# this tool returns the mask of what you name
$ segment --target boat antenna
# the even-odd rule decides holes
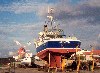
[[[52,25],[53,18],[52,13],[53,15],[53,9],[55,8],[50,8],[50,10],[48,5],[48,14],[47,18],[49,18],[51,23],[50,23],[52,28],[53,28]]]

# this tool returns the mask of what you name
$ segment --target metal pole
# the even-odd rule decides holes
[[[77,71],[77,73],[79,72],[80,62],[80,53],[79,51],[78,60]],[[76,58],[77,56],[78,48],[77,50],[78,46],[77,45],[76,50]]]
[[[92,60],[92,73],[94,70],[94,61],[93,54],[94,48],[92,46],[92,54],[91,52]]]
[[[15,73],[15,59],[14,61],[14,73]]]
[[[76,46],[76,54],[75,52],[76,56],[76,60],[77,59],[77,55],[78,49],[77,50],[78,46]]]
[[[49,54],[49,67],[48,72],[50,72],[50,51]]]
[[[10,61],[9,66],[9,73],[10,73],[11,64],[10,59],[9,57],[9,63]]]
[[[79,54],[78,61],[77,72],[78,73],[79,72],[80,62],[80,52]]]
[[[49,67],[50,65],[50,52],[49,54]]]

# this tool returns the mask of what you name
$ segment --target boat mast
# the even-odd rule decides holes
[[[53,13],[53,8],[49,9],[49,6],[48,8],[48,14],[47,18],[51,19],[50,20],[50,24],[53,30],[52,21],[53,23],[53,15],[52,17]]]

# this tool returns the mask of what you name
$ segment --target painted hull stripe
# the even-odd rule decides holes
[[[64,50],[62,49],[66,50],[64,49],[69,50],[75,49],[77,48],[47,48],[43,50],[42,50],[39,52],[37,54],[43,51],[51,49]],[[80,49],[81,48],[79,48],[76,49]]]

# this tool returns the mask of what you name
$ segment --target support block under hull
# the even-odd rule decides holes
[[[58,68],[61,68],[62,66],[62,59],[64,59],[64,57],[67,58],[69,58],[72,54],[76,52],[76,49],[65,49],[61,48],[63,49],[47,49],[38,53],[37,54],[38,57],[46,61],[48,61],[46,62],[50,65],[48,66],[54,68],[52,67],[56,68],[54,67]],[[80,49],[77,49],[78,52]],[[50,54],[50,55],[49,56],[49,54]]]

